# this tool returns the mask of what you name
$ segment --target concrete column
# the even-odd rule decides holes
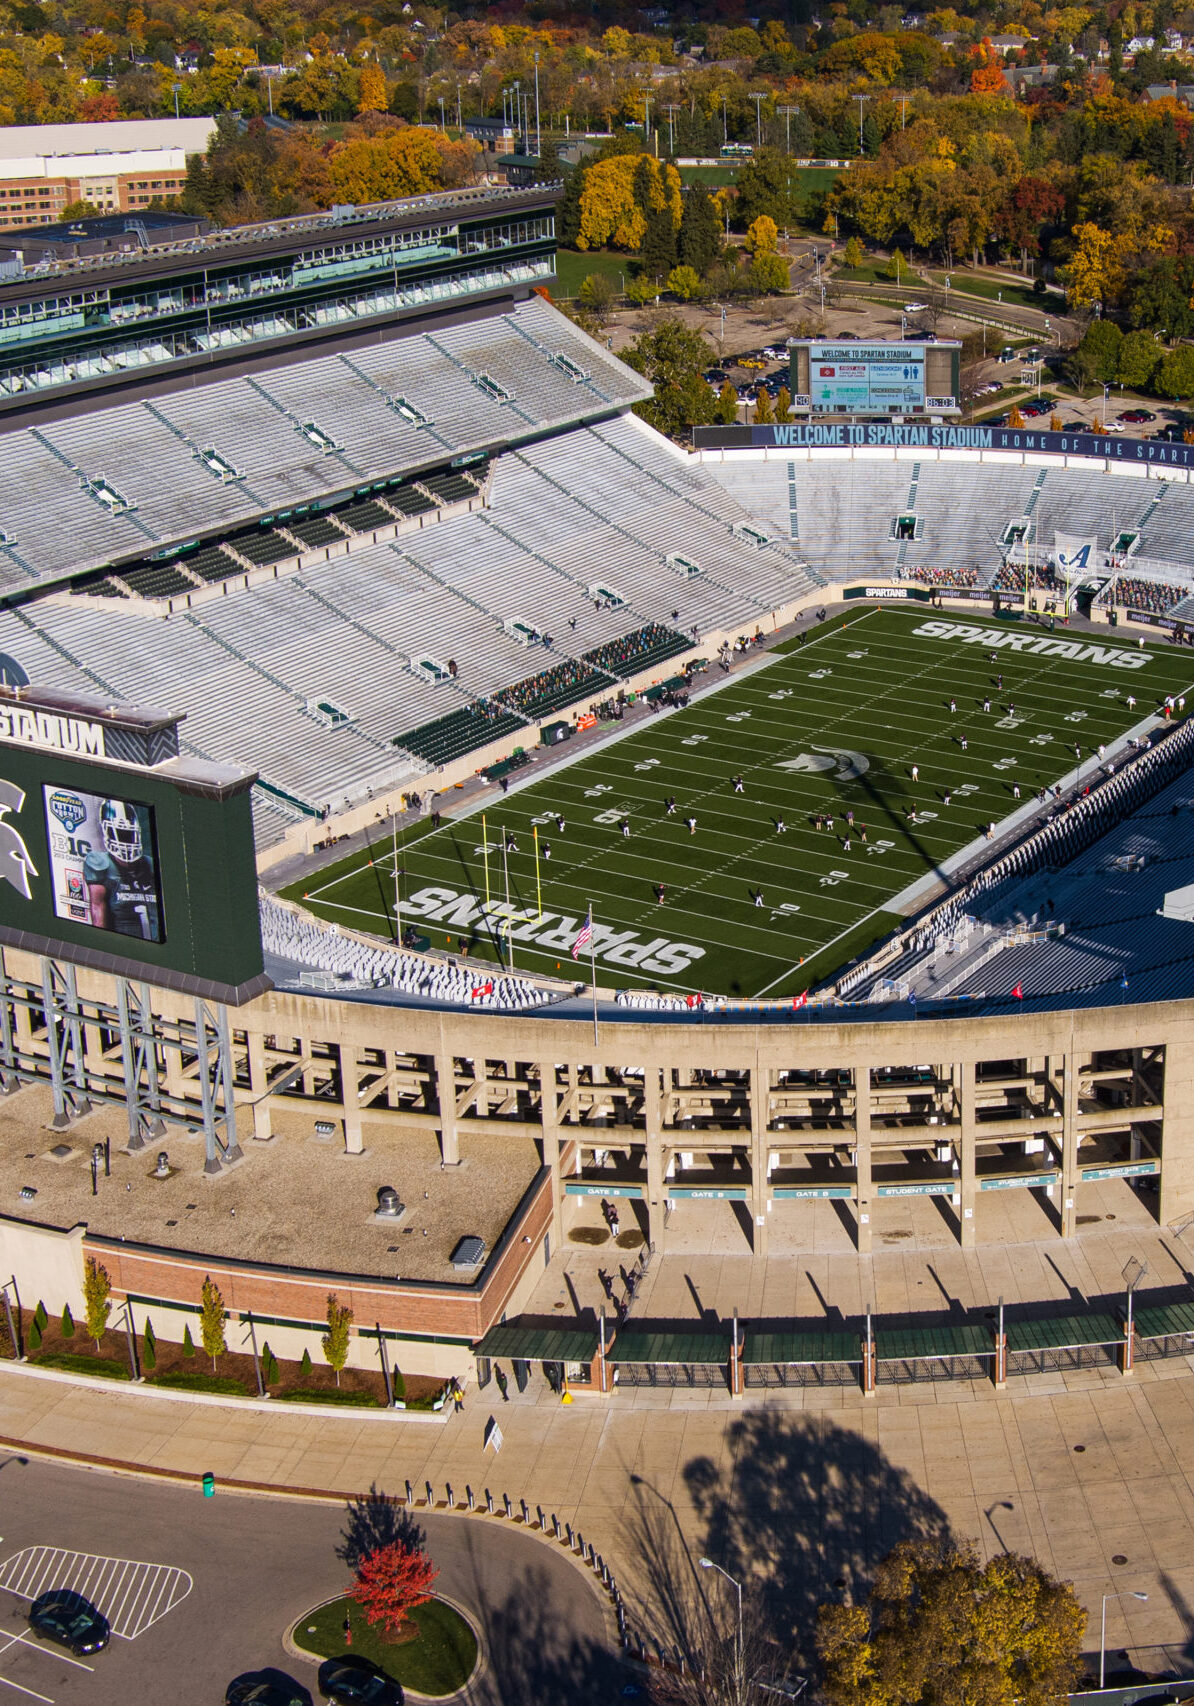
[[[248,1060],[253,1119],[253,1137],[255,1141],[268,1142],[273,1139],[272,1122],[272,1101],[266,1093],[268,1074],[263,1037],[259,1032],[251,1029],[247,1032]]]
[[[976,1165],[976,1071],[974,1062],[957,1063],[954,1069],[959,1102],[958,1151],[960,1166],[960,1196],[959,1213],[961,1246],[965,1249],[974,1248],[976,1241],[976,1212],[977,1188]]]
[[[1185,1046],[1170,1037],[1165,1049],[1161,1091],[1163,1106],[1161,1141],[1160,1217],[1162,1224],[1171,1225],[1194,1212],[1194,1047]]]
[[[436,1053],[435,1062],[436,1080],[439,1111],[439,1124],[442,1161],[445,1167],[459,1165],[459,1148],[456,1115],[456,1078],[452,1055]]]
[[[339,1074],[344,1104],[344,1126],[345,1150],[347,1154],[358,1155],[364,1152],[361,1110],[358,1098],[360,1083],[360,1074],[354,1050],[341,1043],[338,1047],[339,1061]]]
[[[556,1082],[554,1064],[549,1061],[539,1064],[541,1102],[540,1109],[543,1163],[551,1169],[552,1215],[552,1240],[554,1248],[561,1249],[563,1241],[563,1183],[560,1174],[561,1128],[558,1122],[560,1095]]]
[[[752,1251],[755,1256],[764,1257],[768,1254],[769,1233],[767,1159],[769,1143],[768,1132],[768,1094],[770,1070],[760,1066],[757,1053],[751,1061],[751,1167]]]
[[[646,1142],[648,1239],[651,1248],[662,1254],[665,1246],[664,1163],[663,1095],[660,1066],[649,1061],[644,1068],[644,1099]]]
[[[870,1254],[872,1249],[873,1213],[874,1196],[872,1178],[870,1064],[856,1065],[854,1086],[855,1102],[855,1132],[857,1224],[857,1247],[860,1254]]]
[[[1063,1237],[1073,1236],[1076,1226],[1079,1175],[1078,1168],[1078,1116],[1079,1056],[1071,1051],[1064,1056],[1062,1065],[1064,1074],[1063,1089],[1062,1155],[1059,1209],[1061,1233]]]

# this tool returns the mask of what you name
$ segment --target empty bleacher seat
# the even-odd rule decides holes
[[[239,535],[228,541],[230,547],[247,560],[258,566],[268,566],[296,555],[295,545],[273,529],[267,529]]]
[[[336,511],[336,520],[356,534],[366,534],[394,525],[395,516],[378,502],[371,500],[362,500],[348,505]]]
[[[330,517],[321,515],[303,518],[286,522],[287,531],[302,541],[304,545],[313,548],[319,548],[342,542],[346,536],[345,531]]]
[[[525,725],[520,717],[507,709],[477,706],[463,707],[396,737],[393,743],[413,755],[431,763],[442,765],[500,739],[525,730]]]

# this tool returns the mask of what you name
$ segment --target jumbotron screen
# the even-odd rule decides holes
[[[913,413],[923,409],[925,400],[925,347],[910,344],[898,347],[847,343],[812,345],[809,352],[811,408],[813,412],[859,414]]]
[[[208,764],[179,753],[175,718],[25,691],[17,704],[0,693],[0,943],[126,977],[145,979],[205,998],[238,1004],[269,987],[263,966],[251,810],[253,772]]]

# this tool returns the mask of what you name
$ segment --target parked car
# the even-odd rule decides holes
[[[1062,431],[1067,432],[1090,432],[1090,423],[1082,420],[1069,420],[1062,423]]]
[[[1156,415],[1152,412],[1142,408],[1133,408],[1119,414],[1117,418],[1120,422],[1136,424],[1146,423],[1155,419]]]
[[[30,1606],[28,1617],[31,1628],[36,1635],[64,1647],[77,1656],[96,1654],[108,1646],[110,1639],[109,1621],[85,1598],[72,1590],[58,1589],[42,1593]]]
[[[923,312],[927,310],[928,304],[923,302],[916,301],[905,303],[903,309],[904,313],[909,314]]]
[[[401,1686],[370,1660],[360,1656],[345,1656],[328,1660],[319,1668],[319,1690],[332,1706],[403,1706],[404,1696]]]
[[[788,351],[786,347],[773,346],[769,346],[762,352],[766,357],[775,361],[783,361],[788,359]]]
[[[226,1692],[225,1706],[309,1706],[310,1694],[281,1673],[275,1672],[267,1676],[260,1675],[243,1677],[230,1684]]]

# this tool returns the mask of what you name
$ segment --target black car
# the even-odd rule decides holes
[[[353,1656],[343,1656],[326,1660],[319,1670],[319,1688],[324,1697],[335,1706],[403,1706],[404,1695],[401,1686],[367,1658]]]
[[[30,1626],[35,1634],[64,1647],[77,1656],[90,1655],[103,1650],[109,1644],[111,1631],[109,1621],[81,1595],[71,1590],[60,1589],[46,1591],[34,1601],[28,1612]]]
[[[242,1678],[230,1684],[226,1692],[226,1706],[309,1706],[310,1697],[306,1690],[279,1675],[266,1678]]]

